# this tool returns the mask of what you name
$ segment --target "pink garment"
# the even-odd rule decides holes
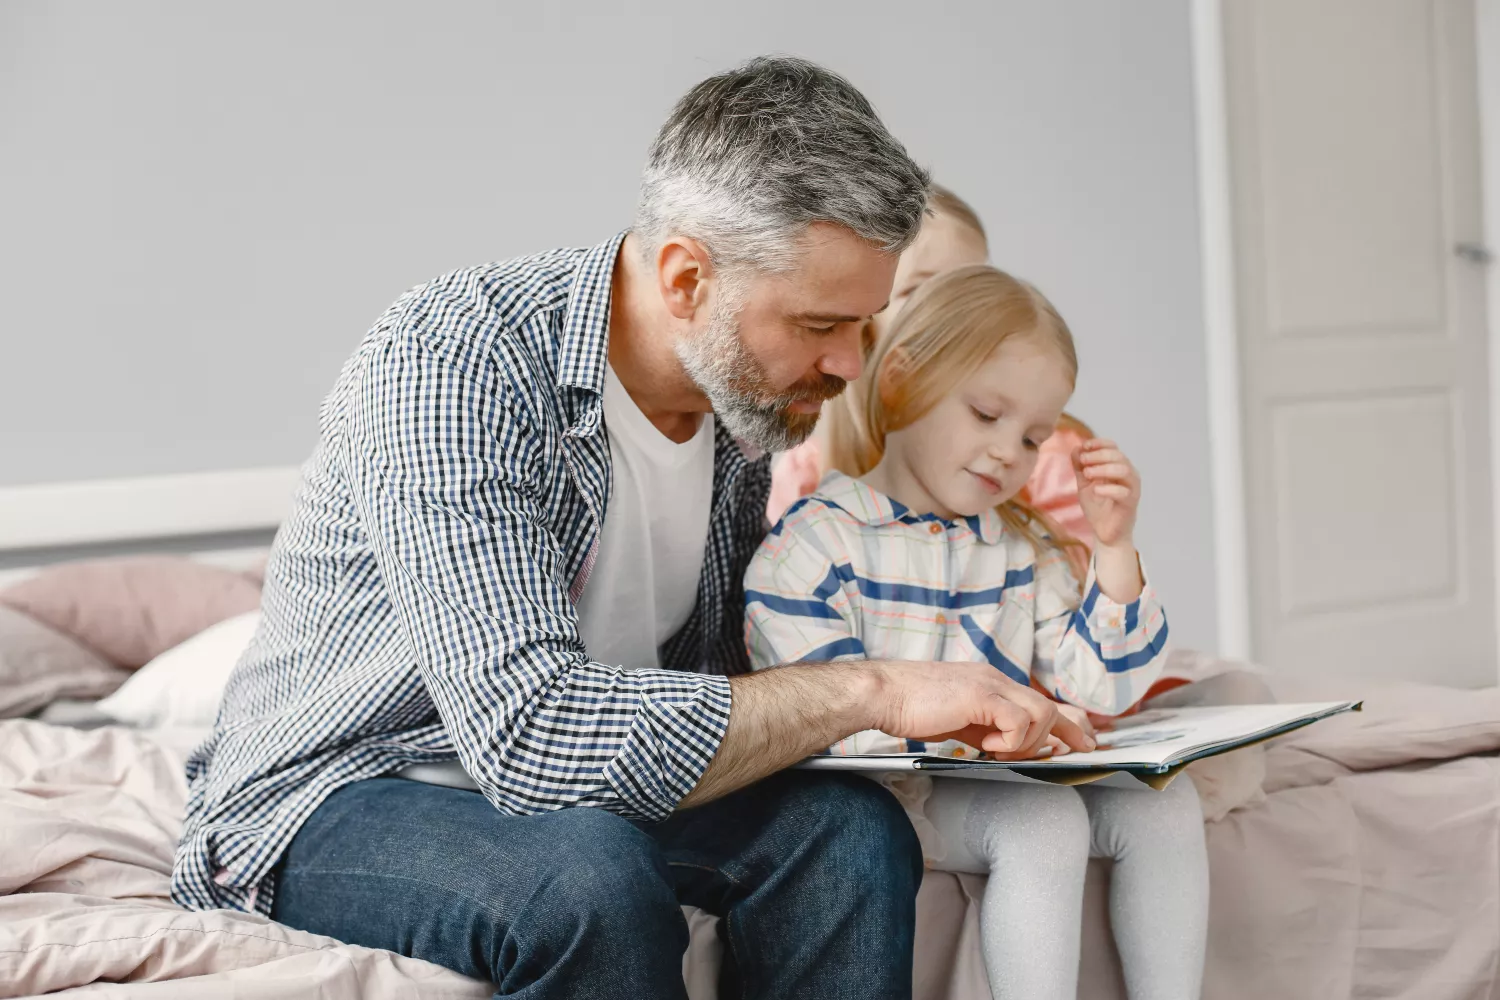
[[[814,438],[809,438],[801,444],[776,458],[772,473],[772,483],[767,504],[767,517],[770,524],[775,525],[794,502],[817,488],[823,473],[823,460],[821,448]]]
[[[1079,501],[1077,480],[1072,464],[1072,452],[1089,439],[1076,431],[1060,428],[1040,447],[1037,464],[1025,488],[1025,494],[1032,506],[1049,516],[1060,527],[1092,549],[1094,537]]]

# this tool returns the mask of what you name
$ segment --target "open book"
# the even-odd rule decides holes
[[[802,767],[845,770],[946,772],[978,777],[988,770],[1012,771],[1027,777],[1074,782],[1094,780],[1120,771],[1133,774],[1153,785],[1152,777],[1169,776],[1191,761],[1223,753],[1295,730],[1330,716],[1361,708],[1360,702],[1331,702],[1323,703],[1247,705],[1151,709],[1115,720],[1111,729],[1099,733],[1096,751],[1010,762],[991,761],[959,748],[952,755],[908,754],[819,755],[803,762]]]

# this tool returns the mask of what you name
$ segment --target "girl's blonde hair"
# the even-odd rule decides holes
[[[823,416],[827,445],[827,467],[851,474],[855,456],[869,450],[869,443],[865,429],[866,387],[870,381],[867,376],[851,381],[842,394],[825,403]],[[933,216],[947,216],[970,228],[987,245],[987,235],[978,214],[966,201],[946,187],[933,183],[928,188],[928,213]],[[866,372],[870,370],[868,363],[876,344],[875,324],[870,321],[861,333]]]
[[[1016,337],[1035,338],[1053,349],[1064,365],[1070,381],[1076,381],[1078,365],[1072,333],[1053,305],[1035,287],[989,265],[970,265],[935,276],[918,289],[874,349],[867,369],[869,381],[865,399],[863,447],[851,454],[846,474],[860,477],[881,461],[887,435],[911,425],[925,415],[1006,341]],[[1081,544],[1018,496],[995,508],[1006,526],[1027,540],[1038,551]]]

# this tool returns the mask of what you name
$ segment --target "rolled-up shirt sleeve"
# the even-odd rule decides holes
[[[379,568],[433,702],[455,745],[460,763],[495,807],[510,814],[531,814],[569,806],[597,806],[631,818],[660,821],[697,784],[723,738],[732,704],[727,678],[669,670],[613,667],[590,661],[579,637],[559,540],[549,525],[540,490],[541,478],[559,473],[564,456],[542,447],[541,436],[493,360],[456,356],[416,336],[396,337],[370,351],[344,413],[336,461],[343,465]]]

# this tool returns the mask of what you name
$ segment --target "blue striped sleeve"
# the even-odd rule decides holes
[[[1142,566],[1144,586],[1140,595],[1127,605],[1113,601],[1100,590],[1091,564],[1081,600],[1068,601],[1059,595],[1077,590],[1063,559],[1048,557],[1038,563],[1037,625],[1032,674],[1041,685],[1062,700],[1102,715],[1118,715],[1142,699],[1163,670],[1169,633],[1165,611]]]

